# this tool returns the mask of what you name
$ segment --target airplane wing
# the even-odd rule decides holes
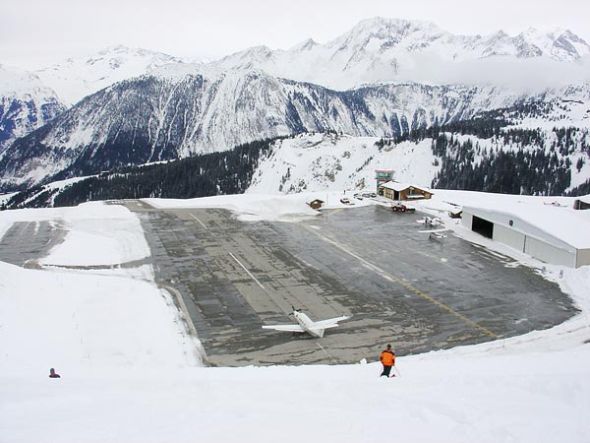
[[[351,316],[340,316],[342,317],[338,317],[324,320],[315,322],[314,323],[312,327],[314,329],[324,329],[338,326],[338,322],[346,320],[351,318]]]
[[[271,329],[280,331],[291,332],[301,332],[301,333],[305,332],[303,328],[299,325],[291,324],[287,325],[265,325],[261,327],[264,329]]]

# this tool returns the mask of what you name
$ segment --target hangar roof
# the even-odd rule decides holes
[[[567,207],[562,207],[557,203],[541,204],[528,201],[507,201],[501,202],[497,200],[487,202],[483,199],[476,204],[464,205],[463,210],[473,214],[484,213],[489,221],[507,226],[524,233],[542,238],[552,243],[563,243],[577,249],[590,249],[590,210],[582,211],[577,211]],[[513,223],[510,227],[510,219]]]

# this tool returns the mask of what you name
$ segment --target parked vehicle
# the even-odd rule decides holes
[[[401,203],[397,202],[392,205],[392,211],[394,212],[398,212],[405,213],[407,212],[411,213],[415,212],[415,208],[411,207],[409,207]]]
[[[340,202],[344,204],[349,204],[351,203],[349,198],[348,198],[345,197],[340,199]]]

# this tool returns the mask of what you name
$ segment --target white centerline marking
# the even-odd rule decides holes
[[[192,214],[189,214],[192,218],[196,220],[203,228],[207,230],[208,229],[206,225],[198,218]]]
[[[244,265],[235,257],[233,253],[229,252],[228,253],[244,270],[260,287],[261,288],[266,292],[266,290],[265,288],[260,282]]]

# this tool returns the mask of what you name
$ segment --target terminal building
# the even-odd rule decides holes
[[[463,206],[462,223],[469,229],[484,236],[507,245],[546,263],[577,268],[581,266],[590,265],[590,217],[585,216],[584,211],[575,211],[569,208],[557,208],[553,206],[514,203],[513,205],[495,208],[491,205],[482,207]]]
[[[408,200],[429,199],[432,197],[433,193],[426,189],[418,186],[407,183],[401,183],[394,181],[389,181],[378,186],[378,194],[383,196],[392,200]]]

